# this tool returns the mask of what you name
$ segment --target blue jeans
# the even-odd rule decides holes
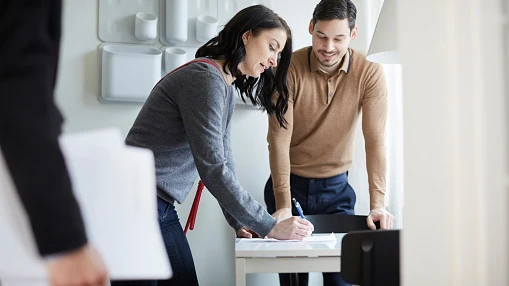
[[[179,285],[192,286],[199,285],[198,282],[193,257],[187,239],[180,224],[178,215],[173,204],[157,198],[158,212],[158,219],[164,242],[173,273],[172,279],[166,280],[148,280],[126,281],[112,281],[110,285],[115,286],[175,286]]]
[[[356,196],[354,190],[348,183],[348,175],[344,173],[333,177],[318,179],[313,179],[301,177],[293,174],[290,175],[291,197],[296,199],[300,204],[303,210],[304,214],[310,215],[321,214],[343,214],[354,215],[354,208],[356,200]],[[281,286],[293,285],[291,286],[307,286],[309,278],[308,273],[294,273],[292,274],[279,274]],[[270,176],[264,189],[264,199],[269,213],[274,213],[276,209],[272,180]],[[324,286],[343,286],[352,285],[346,283],[341,277],[339,272],[337,273],[323,273]],[[295,208],[292,206],[292,213],[295,217],[299,215]]]

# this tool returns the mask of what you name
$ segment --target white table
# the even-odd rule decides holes
[[[246,273],[285,273],[308,272],[340,272],[341,264],[341,242],[345,233],[336,234],[337,242],[263,242],[259,243],[249,242],[244,242],[240,243],[238,238],[235,245],[235,250],[236,286],[246,286]]]

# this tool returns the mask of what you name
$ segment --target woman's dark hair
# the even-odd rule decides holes
[[[319,21],[323,21],[339,19],[339,20],[348,19],[350,31],[355,27],[356,15],[357,11],[355,6],[351,0],[322,0],[317,5],[313,13],[313,26]]]
[[[225,65],[222,70],[227,74],[226,65],[234,78],[235,77],[234,85],[238,90],[243,101],[246,102],[245,97],[249,98],[253,105],[260,106],[262,110],[266,110],[269,115],[275,115],[281,127],[286,127],[287,122],[284,117],[288,107],[289,96],[286,78],[289,65],[292,53],[292,43],[291,30],[285,21],[270,9],[262,5],[254,5],[243,9],[236,14],[224,27],[217,36],[211,39],[197,50],[195,57],[207,57],[220,60],[225,60]],[[261,74],[259,78],[255,78],[244,75],[239,71],[238,66],[245,58],[246,52],[242,37],[245,32],[250,31],[255,37],[262,31],[270,30],[280,28],[285,30],[287,35],[287,39],[281,54],[276,71],[271,67]],[[276,102],[272,101],[275,90],[279,95]]]

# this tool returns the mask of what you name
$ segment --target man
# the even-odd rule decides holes
[[[51,285],[104,285],[107,278],[106,268],[96,250],[88,244],[80,211],[72,191],[69,177],[58,142],[58,137],[61,131],[62,118],[53,101],[53,92],[56,76],[60,38],[61,16],[61,1],[27,1],[14,0],[0,2],[0,37],[7,40],[0,42],[0,53],[2,57],[0,64],[0,146],[21,200],[27,211],[40,254],[46,259]]]
[[[278,219],[283,219],[292,215],[291,198],[294,197],[300,204],[305,214],[348,214],[353,215],[356,198],[355,192],[348,183],[348,170],[352,163],[356,122],[362,112],[362,126],[365,143],[370,199],[370,213],[367,219],[368,227],[376,230],[374,222],[379,221],[382,229],[392,229],[394,217],[385,210],[384,201],[385,191],[386,161],[384,141],[387,112],[387,90],[382,66],[367,61],[364,55],[350,48],[348,43],[356,37],[358,28],[355,24],[356,16],[356,8],[350,0],[322,0],[315,8],[308,32],[312,35],[312,46],[294,52],[287,79],[290,97],[288,109],[285,115],[287,123],[286,128],[281,128],[274,116],[270,117],[268,136],[271,176],[268,180],[265,189],[265,200],[269,212],[273,212]],[[324,273],[324,285],[346,285],[338,273]],[[280,275],[281,285],[290,285],[290,275]],[[298,275],[299,285],[307,285],[307,273]],[[293,214],[298,215],[294,209]]]

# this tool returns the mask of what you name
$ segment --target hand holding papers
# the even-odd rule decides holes
[[[164,279],[171,277],[171,270],[160,232],[157,220],[156,193],[154,161],[152,152],[144,149],[125,146],[120,132],[112,129],[78,134],[65,134],[59,139],[72,182],[73,190],[82,212],[89,240],[101,253],[112,279]],[[46,274],[43,260],[39,257],[26,214],[19,200],[0,152],[0,278],[15,279],[46,279]]]

